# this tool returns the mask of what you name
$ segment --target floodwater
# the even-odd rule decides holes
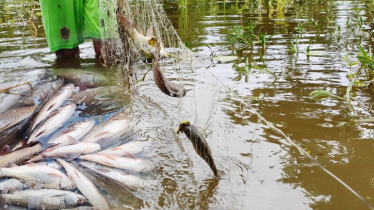
[[[327,90],[344,98],[348,86],[350,69],[343,57],[348,56],[347,61],[354,61],[359,51],[359,43],[367,49],[372,44],[371,40],[373,25],[373,1],[367,1],[229,1],[218,1],[187,0],[183,1],[163,1],[165,10],[182,40],[187,43],[197,60],[203,67],[194,72],[182,72],[183,78],[168,68],[166,76],[185,85],[188,92],[184,99],[170,98],[159,91],[155,85],[151,74],[147,75],[146,80],[137,84],[137,92],[126,107],[133,119],[132,126],[139,139],[149,141],[149,146],[141,155],[159,164],[159,171],[141,176],[158,183],[137,193],[142,200],[135,208],[154,209],[369,209],[365,204],[286,141],[284,136],[270,128],[254,114],[254,109],[269,122],[282,131],[327,169],[346,183],[370,204],[374,207],[374,168],[371,163],[374,158],[373,123],[356,123],[354,119],[369,118],[374,114],[372,107],[372,91],[369,87],[356,90],[351,98],[354,111],[349,110],[346,101],[337,99],[318,101],[311,100],[309,93],[319,89]],[[32,7],[30,1],[10,1],[0,0],[0,82],[28,80],[35,84],[44,72],[56,67],[65,66],[105,70],[95,59],[91,42],[80,45],[81,59],[74,62],[56,63],[54,54],[49,52],[41,21],[40,10],[36,9],[35,28],[27,24]],[[216,183],[210,169],[196,153],[186,137],[175,133],[180,120],[188,120],[203,130],[223,179]],[[256,25],[256,30],[273,36],[268,40],[265,53],[257,42],[253,49],[235,50],[224,35],[231,32],[234,25],[247,25],[249,20]],[[253,67],[246,73],[237,67],[244,65],[246,56]],[[139,62],[136,67],[140,69],[138,79],[151,67]],[[238,56],[235,60],[228,61],[212,58],[216,56]],[[363,17],[362,31],[356,32],[358,25],[357,12]],[[297,43],[299,52],[291,51],[291,42]],[[340,37],[333,33],[339,24],[341,28]],[[312,18],[318,22],[321,31],[310,22]],[[352,70],[357,71],[360,65],[353,65]]]

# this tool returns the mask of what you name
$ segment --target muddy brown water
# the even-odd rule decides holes
[[[197,1],[187,0],[185,5],[176,1],[164,1],[164,7],[182,40],[188,43],[197,59],[207,69],[194,72],[198,76],[192,77],[188,71],[183,74],[182,82],[189,91],[185,99],[176,99],[165,96],[154,85],[152,75],[148,75],[145,81],[138,85],[138,95],[134,96],[128,106],[133,120],[132,125],[139,139],[148,141],[149,145],[141,155],[157,163],[161,169],[151,174],[141,175],[145,178],[155,180],[157,184],[137,193],[142,199],[139,205],[129,204],[149,209],[369,209],[361,201],[285,141],[283,137],[260,122],[250,109],[255,109],[262,115],[318,160],[323,166],[339,177],[374,206],[374,151],[372,123],[361,124],[353,122],[346,112],[355,119],[372,117],[373,90],[367,89],[357,90],[353,96],[352,102],[356,112],[351,114],[344,101],[333,99],[317,102],[310,99],[309,95],[313,90],[324,89],[343,97],[349,82],[348,76],[349,68],[343,58],[348,54],[348,60],[353,61],[358,52],[358,42],[366,47],[371,46],[373,1],[367,1]],[[44,72],[60,65],[88,69],[92,68],[106,70],[96,62],[91,42],[81,44],[81,60],[56,64],[54,53],[49,53],[38,8],[34,22],[36,30],[27,24],[32,6],[29,1],[0,1],[0,82],[28,79],[35,84]],[[223,177],[219,183],[215,182],[212,173],[206,163],[197,156],[186,136],[174,134],[180,120],[189,120],[202,129],[207,128],[205,135]],[[261,48],[257,43],[252,50],[234,50],[224,35],[231,31],[233,25],[247,24],[249,19],[256,24],[256,33],[260,29],[273,37],[268,40],[263,63],[260,58]],[[244,64],[244,57],[249,57],[249,62],[263,68],[264,64],[276,77],[256,67],[248,74],[241,72],[235,66]],[[359,8],[364,21],[362,34],[353,34],[352,29],[357,28],[356,13]],[[240,57],[230,61],[210,60],[212,51],[217,56],[235,55]],[[295,42],[297,34],[299,53],[291,52],[291,39]],[[318,20],[322,31],[318,36],[318,29],[308,22],[311,18]],[[341,26],[341,38],[331,36],[328,31],[334,32],[337,25]],[[168,69],[167,76],[173,80],[180,77]],[[304,23],[302,36],[295,29],[299,23]],[[145,72],[148,67],[137,63],[140,73]],[[250,107],[243,105],[241,101],[249,103]],[[356,64],[352,70],[359,69]],[[307,55],[308,45],[311,51]]]

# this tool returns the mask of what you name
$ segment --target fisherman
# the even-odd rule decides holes
[[[100,24],[99,17],[98,0],[40,0],[43,23],[48,44],[51,51],[55,53],[58,59],[76,58],[79,57],[79,44],[83,43],[85,38],[92,38],[94,49],[97,57],[101,55],[101,43]]]

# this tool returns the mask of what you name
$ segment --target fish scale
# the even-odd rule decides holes
[[[73,115],[74,111],[75,113],[76,105],[73,103],[69,104],[64,106],[65,107],[60,107],[56,112],[45,121],[43,125],[38,128],[33,132],[28,140],[28,143],[31,143],[36,142],[45,137],[46,137],[51,134],[59,128],[63,126],[63,124]]]
[[[53,136],[49,139],[48,144],[59,144],[59,146],[64,146],[72,144],[77,142],[92,129],[95,124],[95,120],[93,119],[89,119],[87,120],[78,122],[73,125],[66,130]]]
[[[12,163],[15,164],[19,164],[26,160],[28,158],[36,153],[40,152],[42,149],[42,148],[41,144],[37,144],[32,147],[21,149],[3,156],[0,156],[0,167],[6,167],[10,164]]]
[[[21,99],[22,103],[26,105],[34,105],[36,101],[41,101],[45,98],[47,98],[61,87],[64,81],[63,79],[59,79],[52,81],[44,82],[41,84],[36,86],[32,92],[31,91],[31,96],[23,96]]]
[[[83,204],[86,199],[85,197],[79,194],[67,191],[46,189],[39,190],[27,190],[19,192],[12,194],[5,194],[1,196],[5,203],[9,205],[16,205],[26,207],[30,209],[63,209]]]
[[[4,176],[11,177],[31,182],[46,188],[55,189],[70,189],[74,187],[74,185],[71,181],[65,174],[58,170],[52,167],[43,165],[31,164],[23,165],[18,167],[8,168],[0,168],[0,176]]]
[[[120,89],[121,88],[115,87],[98,87],[96,88],[88,89],[79,93],[75,94],[71,97],[72,101],[80,105],[86,105],[86,106],[90,105],[95,104],[103,100],[106,100],[113,97],[115,95],[119,93]]]
[[[57,109],[62,105],[65,100],[71,96],[74,88],[74,85],[70,83],[70,84],[65,85],[47,101],[43,106],[37,115],[34,121],[31,126],[31,130],[34,130],[37,125],[45,119],[46,119],[51,112]]]
[[[0,132],[5,130],[16,124],[29,117],[33,114],[37,107],[38,106],[27,106],[29,107],[24,107],[20,108],[12,109],[0,114]]]

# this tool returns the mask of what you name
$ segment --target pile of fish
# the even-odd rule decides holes
[[[142,203],[135,193],[154,182],[150,180],[141,178],[138,174],[151,172],[157,169],[156,164],[148,159],[137,158],[136,154],[142,152],[148,143],[133,139],[135,135],[131,130],[131,118],[128,113],[122,111],[125,105],[123,90],[116,86],[111,86],[111,81],[104,75],[96,72],[74,69],[54,69],[52,77],[34,86],[27,82],[0,86],[0,166],[0,209],[12,209],[16,206],[31,209],[92,209],[107,210],[131,202],[132,207],[141,207]],[[154,79],[157,86],[162,92],[171,97],[184,97],[187,92],[182,86],[171,82],[162,74],[159,64],[159,59],[168,57],[162,44],[157,42],[150,31],[145,36],[137,30],[134,21],[129,21],[122,15],[118,14],[119,22],[135,44],[145,56],[152,59]],[[207,143],[202,134],[192,125],[187,120],[180,123],[177,133],[184,132],[191,141],[198,155],[205,160],[212,170],[216,178],[220,177],[211,152]],[[102,115],[111,112],[118,112],[102,123],[98,123],[99,118],[92,115]],[[27,90],[21,91],[23,86],[31,86]],[[23,93],[14,94],[15,89]],[[74,122],[67,127],[68,122]],[[108,194],[112,199],[107,199]]]
[[[55,75],[62,76],[55,79],[47,80],[35,86],[31,90],[19,97],[18,103],[8,106],[6,100],[0,101],[0,145],[2,149],[0,159],[0,209],[12,209],[17,206],[29,209],[93,209],[106,210],[119,205],[111,200],[107,200],[105,196],[109,195],[113,198],[124,199],[123,195],[132,195],[136,201],[136,196],[131,194],[151,184],[151,180],[144,179],[136,174],[151,172],[157,169],[156,164],[147,159],[138,158],[136,154],[142,152],[147,143],[139,140],[133,140],[135,136],[131,130],[131,119],[128,114],[121,110],[125,104],[121,97],[121,91],[120,87],[109,86],[109,82],[104,75],[84,71],[64,69],[64,72],[54,71]],[[102,123],[98,123],[98,118],[92,115],[104,114],[114,111],[118,112]],[[12,87],[0,90],[9,94]],[[66,126],[71,121],[75,122]],[[126,200],[121,203],[130,202]]]

